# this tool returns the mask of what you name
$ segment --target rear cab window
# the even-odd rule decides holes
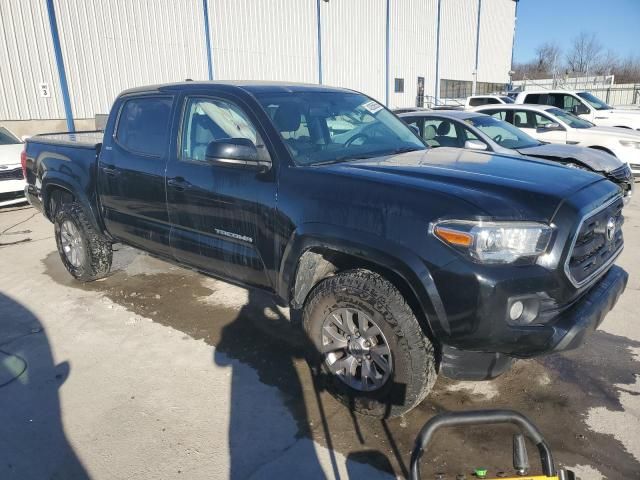
[[[171,109],[173,101],[172,97],[147,96],[131,98],[124,101],[121,107],[118,119],[116,131],[114,138],[119,145],[130,152],[150,156],[158,157],[162,156],[166,149],[170,124]]]

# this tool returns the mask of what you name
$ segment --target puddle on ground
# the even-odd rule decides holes
[[[530,416],[544,434],[558,463],[562,465],[590,465],[609,479],[638,478],[640,463],[612,436],[591,431],[586,424],[589,409],[600,407],[613,411],[623,410],[618,395],[619,385],[634,385],[640,364],[630,349],[640,347],[640,343],[599,331],[592,335],[582,349],[531,361],[518,361],[510,372],[489,383],[456,382],[440,377],[429,397],[418,407],[403,418],[385,421],[354,415],[324,391],[317,391],[304,358],[305,342],[300,328],[288,320],[286,315],[267,294],[241,290],[248,300],[242,307],[214,299],[238,298],[238,288],[152,258],[124,246],[114,254],[114,273],[107,278],[93,283],[81,284],[72,280],[63,267],[55,251],[44,260],[47,273],[57,282],[82,290],[99,292],[112,301],[135,313],[176,329],[195,339],[201,339],[223,353],[252,367],[263,383],[277,388],[298,427],[298,437],[308,437],[354,460],[400,476],[407,477],[410,452],[416,435],[423,424],[437,412],[485,408],[510,408]],[[491,475],[503,470],[512,474],[511,427],[482,428],[473,427],[437,433],[433,446],[423,457],[423,479],[435,478],[436,472],[448,472],[447,478],[455,478],[456,473],[468,473],[477,467],[487,467]],[[529,444],[530,464],[538,469],[537,450]]]

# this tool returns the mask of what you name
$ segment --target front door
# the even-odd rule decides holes
[[[167,167],[167,203],[172,230],[170,243],[174,257],[181,262],[232,281],[263,287],[270,287],[263,259],[271,257],[273,252],[272,237],[265,233],[275,209],[276,186],[274,172],[258,173],[250,168],[222,166],[206,160],[206,150],[210,142],[227,138],[246,138],[255,143],[262,161],[271,159],[254,120],[240,100],[222,96],[211,97],[184,97],[181,102],[183,111],[177,149],[172,154]]]
[[[566,129],[550,118],[543,114],[538,112],[526,110],[513,110],[513,125],[517,127],[534,138],[544,142],[553,143],[566,143]]]
[[[118,112],[113,128],[114,136],[105,139],[99,157],[97,178],[103,216],[108,232],[118,239],[155,253],[169,255],[169,235],[170,227],[166,205],[165,182],[165,169],[169,150],[173,97],[155,94],[126,97],[114,107]]]

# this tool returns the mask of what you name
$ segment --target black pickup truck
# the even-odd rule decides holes
[[[87,282],[109,274],[113,242],[121,242],[231,282],[272,292],[284,304],[302,311],[302,323],[329,388],[361,413],[394,417],[416,406],[429,392],[438,374],[458,379],[490,379],[506,371],[514,360],[575,348],[600,324],[625,288],[628,274],[613,264],[622,249],[622,199],[619,187],[595,174],[537,160],[450,148],[429,149],[404,122],[374,100],[355,91],[312,85],[247,82],[187,82],[124,91],[115,101],[104,132],[35,136],[28,140],[24,157],[28,200],[53,222],[61,260],[73,277]]]

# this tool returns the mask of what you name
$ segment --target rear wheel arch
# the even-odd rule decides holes
[[[44,190],[43,201],[43,206],[46,217],[53,221],[60,208],[63,204],[75,201],[75,197],[70,189],[56,184],[48,184]]]

